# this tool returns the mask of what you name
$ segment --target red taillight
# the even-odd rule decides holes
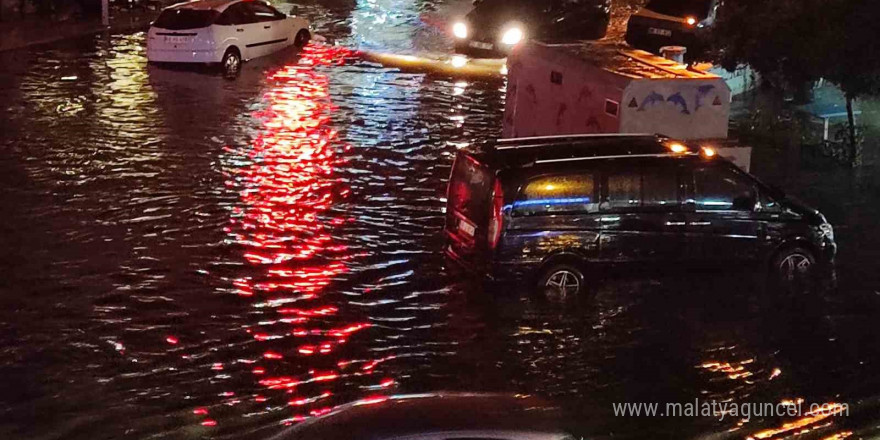
[[[492,194],[492,212],[488,227],[488,244],[490,249],[495,249],[500,239],[503,223],[503,217],[502,213],[503,203],[503,190],[501,186],[500,180],[496,178],[495,181]]]

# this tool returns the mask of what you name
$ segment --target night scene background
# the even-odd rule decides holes
[[[536,394],[554,400],[569,414],[574,431],[588,438],[876,438],[880,415],[880,331],[880,181],[876,167],[880,141],[880,109],[876,36],[852,32],[829,41],[830,49],[787,47],[779,49],[835,56],[781,67],[778,81],[733,99],[729,134],[753,147],[751,172],[820,209],[834,226],[839,248],[833,289],[783,306],[769,306],[754,295],[754,280],[739,273],[623,277],[603,283],[592,303],[562,308],[453,274],[443,256],[447,182],[457,149],[500,136],[507,88],[502,61],[476,73],[450,67],[453,22],[473,6],[467,0],[310,0],[297,3],[295,13],[310,20],[313,38],[303,49],[290,48],[246,62],[233,80],[205,67],[155,66],[146,59],[146,30],[158,13],[156,6],[110,2],[110,26],[102,26],[100,2],[0,0],[0,188],[4,214],[0,226],[0,439],[260,439],[352,400],[439,390]],[[847,402],[848,418],[627,418],[614,416],[611,403],[629,401],[685,402],[694,400]],[[613,1],[607,40],[622,41],[628,18],[642,2]],[[830,143],[808,109],[831,106],[843,113],[830,123]],[[846,96],[854,97],[856,140],[849,137]],[[850,77],[862,72],[865,80],[844,91],[834,75]],[[730,38],[721,43],[755,54],[748,42]],[[719,56],[707,50],[707,60],[743,56],[732,49]],[[850,71],[814,69],[829,64],[849,66]],[[289,13],[295,5],[273,0],[278,9]],[[801,85],[784,81],[802,71]],[[774,28],[763,16],[755,28]],[[412,63],[384,62],[402,55]]]

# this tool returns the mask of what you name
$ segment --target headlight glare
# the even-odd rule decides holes
[[[453,35],[457,38],[462,39],[466,39],[468,36],[468,28],[466,24],[462,22],[458,22],[453,25],[452,31],[453,29]]]
[[[509,45],[515,45],[519,43],[523,38],[524,34],[522,30],[518,27],[513,27],[504,32],[502,39],[502,43]]]

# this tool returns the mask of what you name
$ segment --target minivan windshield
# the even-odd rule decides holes
[[[203,28],[212,25],[219,13],[214,10],[173,9],[167,9],[161,13],[153,24],[154,27],[171,30],[181,30]]]
[[[711,3],[712,0],[650,0],[646,6],[646,9],[663,14],[678,17],[686,17],[691,16],[701,20],[708,16]]]

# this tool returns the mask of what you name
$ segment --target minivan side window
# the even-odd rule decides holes
[[[597,211],[595,179],[593,174],[589,172],[537,177],[527,183],[521,192],[513,207],[515,214],[528,216],[536,215],[586,213]]]
[[[642,186],[640,173],[636,171],[623,171],[608,175],[607,180],[607,185],[608,195],[605,207],[610,208],[625,208],[636,207],[641,204],[641,192]]]
[[[705,167],[694,169],[694,185],[696,201],[696,209],[703,211],[753,211],[757,201],[756,196],[755,184],[745,176],[723,167]]]
[[[643,199],[642,202],[643,206],[654,207],[661,207],[679,204],[678,190],[679,184],[676,171],[673,169],[656,169],[654,170],[645,170],[642,176]]]
[[[601,206],[601,210],[640,209],[659,209],[679,205],[679,184],[676,167],[651,167],[650,168],[628,169],[623,169],[612,171],[607,175],[606,184],[607,195]]]

